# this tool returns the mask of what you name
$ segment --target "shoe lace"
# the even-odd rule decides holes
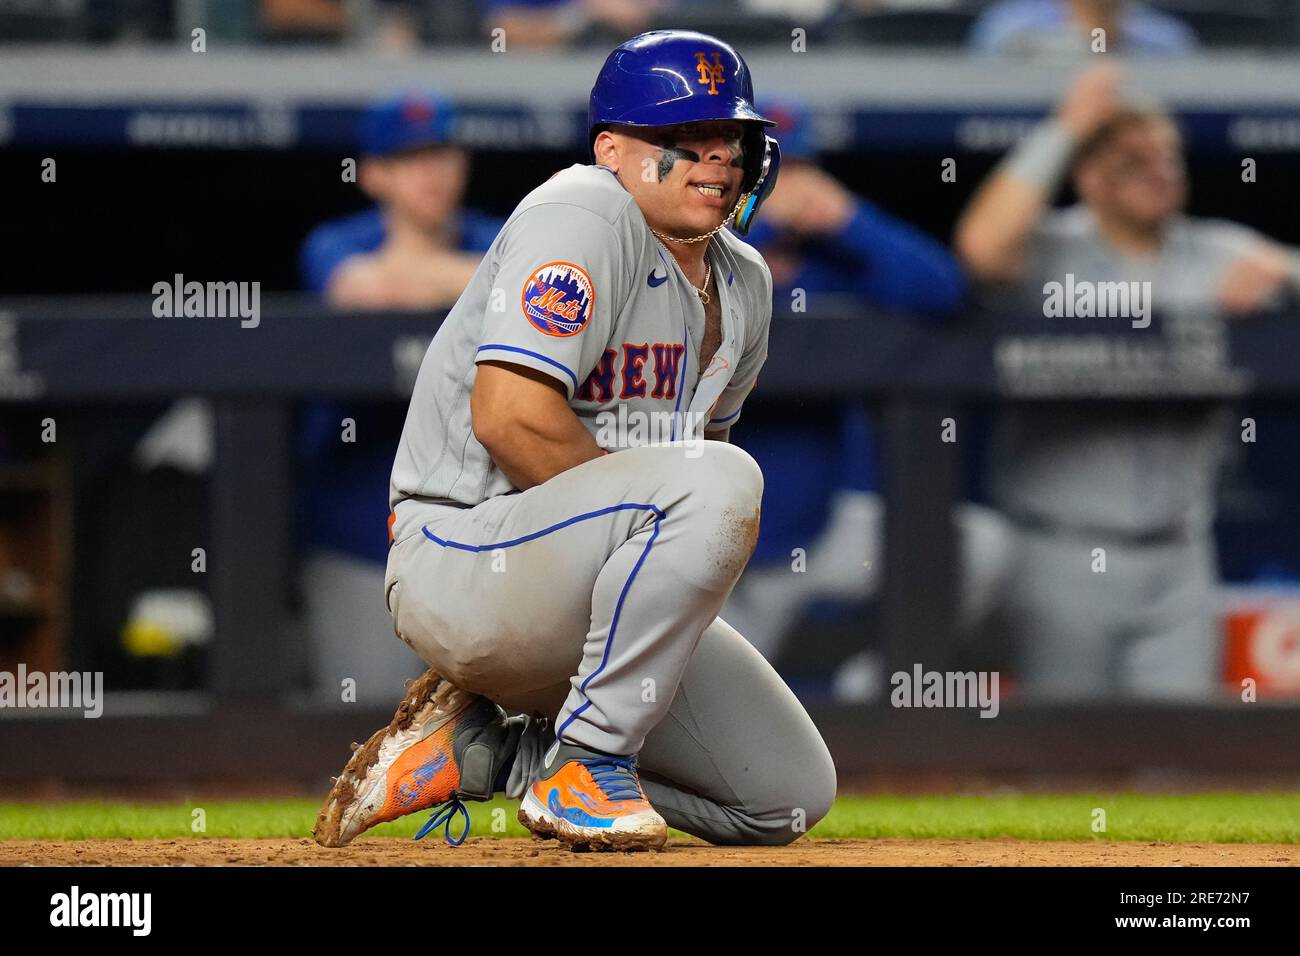
[[[614,757],[599,757],[580,761],[589,771],[593,779],[608,800],[614,801],[644,799],[638,782],[634,762],[630,759]]]
[[[469,811],[466,805],[459,797],[457,792],[453,790],[448,801],[432,808],[431,816],[415,835],[414,839],[418,841],[437,828],[440,824],[444,826],[444,838],[449,845],[457,846],[464,842],[469,833],[471,821]],[[458,814],[463,818],[463,826],[458,837],[453,837],[451,831],[452,823]]]

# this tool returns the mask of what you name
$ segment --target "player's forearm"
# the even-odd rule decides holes
[[[518,489],[523,490],[542,483],[567,470],[604,454],[589,431],[570,413],[571,422],[560,419],[541,421],[525,419],[502,423],[479,439],[497,465]]]
[[[471,419],[475,437],[515,486],[522,490],[544,482],[559,473],[598,456],[602,453],[591,434],[569,407],[567,395],[554,380],[540,372],[519,366],[484,363],[479,366],[471,397]]]
[[[955,247],[963,264],[974,276],[985,281],[1007,281],[1017,278],[1023,266],[1028,240],[1034,228],[1046,211],[1066,172],[1075,144],[1074,136],[1058,121],[1054,120],[1043,124],[1026,138],[998,167],[979,188],[958,222],[954,236]]]

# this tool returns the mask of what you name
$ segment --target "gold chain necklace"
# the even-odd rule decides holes
[[[667,236],[649,227],[652,234],[662,242],[676,242],[686,244],[692,244],[710,239],[729,223],[739,210],[742,204],[748,197],[749,193],[742,193],[734,207],[725,219],[714,229],[704,234],[688,238],[680,238]]]
[[[707,291],[711,277],[711,256],[706,252],[705,258],[706,272],[702,287],[698,288],[691,284],[689,278],[687,280],[693,291],[695,291],[702,304],[707,306],[711,300],[711,296]],[[670,255],[672,250],[668,250]],[[653,234],[655,230],[651,230]],[[684,270],[682,270],[684,276]]]
[[[687,238],[669,237],[648,226],[652,234],[667,248],[667,242],[677,242],[685,244],[691,244],[702,241],[709,240],[724,228],[736,214],[742,204],[749,194],[745,193],[740,196],[736,204],[728,215],[719,225],[709,232],[698,236]],[[712,299],[707,290],[711,277],[711,257],[706,254],[706,273],[702,288],[691,286],[696,293],[703,305],[708,305]]]
[[[706,306],[710,303],[711,297],[707,290],[711,277],[711,256],[706,254],[705,258],[706,266],[706,272],[702,286],[699,288],[692,286],[702,304]]]

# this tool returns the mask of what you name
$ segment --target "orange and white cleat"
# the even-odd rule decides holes
[[[445,823],[448,842],[461,843],[469,829],[469,817],[461,799],[489,800],[503,754],[513,753],[510,737],[517,737],[500,709],[485,698],[456,687],[431,670],[410,685],[390,724],[357,748],[328,795],[318,815],[313,835],[320,845],[339,848],[377,824],[444,804],[421,832],[421,837],[437,823]],[[458,812],[464,819],[463,831],[457,839],[451,836],[451,822]]]
[[[614,850],[659,850],[667,841],[667,824],[646,799],[638,777],[635,757],[610,756],[567,744],[558,744],[550,750],[537,778],[523,795],[518,820],[536,836],[544,838],[554,837],[573,849]]]

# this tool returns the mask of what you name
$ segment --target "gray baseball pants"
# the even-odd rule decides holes
[[[1027,692],[1046,698],[1094,698],[1108,694],[1203,703],[1217,697],[1223,639],[1214,601],[1216,575],[1214,546],[1209,532],[1190,532],[1184,537],[1156,543],[1139,543],[1118,535],[1045,528],[1021,528],[1019,536],[1019,565],[1009,582],[1008,619],[1021,656],[1021,670]],[[1096,570],[1095,549],[1104,549],[1105,571]]]
[[[607,753],[638,754],[646,796],[670,825],[717,844],[781,844],[791,842],[825,816],[835,796],[835,770],[821,735],[797,699],[759,653],[717,615],[750,556],[757,536],[762,474],[750,455],[728,443],[708,441],[631,448],[585,463],[526,491],[490,499],[472,508],[427,504],[419,522],[391,548],[385,586],[397,633],[435,670],[465,689],[484,695],[510,712],[545,716],[562,740]],[[540,747],[520,745],[518,759],[537,759]]]

